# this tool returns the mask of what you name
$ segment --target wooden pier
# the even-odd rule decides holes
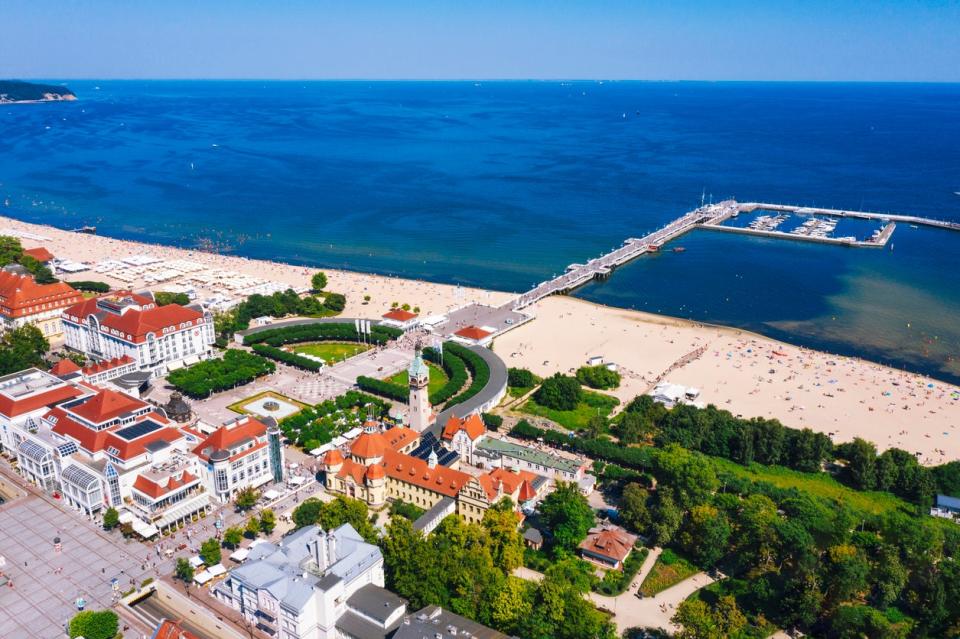
[[[882,248],[887,244],[898,222],[944,229],[960,231],[960,223],[900,214],[889,214],[760,203],[739,203],[734,200],[727,200],[719,203],[701,206],[644,237],[627,239],[622,246],[585,263],[571,264],[562,275],[541,283],[503,306],[517,311],[553,294],[567,293],[594,280],[607,278],[617,267],[645,254],[658,251],[662,245],[692,230],[699,228],[773,238],[822,243],[849,247]],[[886,224],[877,235],[867,240],[801,234],[770,230],[729,226],[722,224],[741,213],[749,213],[758,210],[814,216],[843,217],[880,221]]]

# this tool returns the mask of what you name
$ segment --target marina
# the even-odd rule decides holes
[[[550,295],[567,293],[596,279],[604,279],[610,276],[614,269],[645,254],[658,252],[664,244],[697,228],[771,238],[803,241],[858,248],[882,248],[886,247],[899,221],[915,228],[921,226],[960,231],[960,223],[909,215],[831,209],[751,202],[742,204],[733,199],[704,205],[687,213],[648,235],[625,240],[622,246],[587,262],[570,264],[562,275],[543,282],[505,305],[513,310],[520,310]],[[833,233],[843,218],[880,222],[882,226],[863,239],[850,235],[834,237]],[[726,222],[743,214],[750,214],[763,211],[745,226],[727,225]],[[789,232],[778,229],[793,216],[809,218]]]

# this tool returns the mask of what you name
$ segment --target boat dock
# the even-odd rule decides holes
[[[640,238],[628,238],[621,247],[586,262],[570,264],[563,274],[543,282],[503,306],[513,310],[520,310],[550,295],[567,293],[596,279],[605,279],[619,266],[645,254],[659,251],[662,245],[696,228],[782,239],[822,243],[849,247],[882,248],[887,244],[899,222],[960,231],[960,223],[908,215],[876,213],[761,203],[739,203],[734,200],[726,200],[719,203],[701,206],[651,233]],[[825,218],[852,218],[881,221],[885,226],[876,230],[869,239],[860,239],[851,236],[833,237],[829,235],[837,224],[832,220],[817,219],[816,215]],[[758,210],[769,211],[776,215],[759,217],[747,227],[723,225],[726,221],[743,213],[750,213]],[[790,232],[776,230],[791,214],[810,216],[811,220]]]

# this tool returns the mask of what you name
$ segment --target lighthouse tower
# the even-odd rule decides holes
[[[420,345],[416,345],[414,358],[408,370],[409,386],[409,400],[408,427],[418,432],[424,431],[429,425],[432,412],[428,396],[429,369],[422,357]]]

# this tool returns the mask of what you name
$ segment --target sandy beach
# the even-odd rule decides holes
[[[937,464],[960,458],[960,389],[950,384],[860,360],[800,348],[734,329],[694,324],[684,320],[596,305],[569,297],[553,297],[542,301],[533,309],[536,319],[496,339],[495,350],[511,366],[526,367],[541,375],[572,371],[597,354],[619,365],[625,381],[613,394],[626,401],[662,380],[701,389],[700,399],[744,416],[776,417],[788,426],[813,428],[842,443],[858,436],[874,441],[880,450],[895,446],[917,454],[923,464]],[[0,234],[18,233],[25,248],[44,246],[56,256],[91,265],[144,254],[167,262],[182,260],[201,265],[205,270],[234,273],[240,279],[306,288],[315,269],[75,233],[0,217]],[[508,293],[327,269],[328,289],[347,295],[346,317],[379,317],[395,302],[420,307],[422,316],[437,314],[473,302],[498,305],[513,297]],[[64,279],[105,281],[116,287],[141,288],[142,282],[127,282],[87,270]],[[215,285],[197,286],[198,298],[223,292]],[[169,283],[149,284],[152,290],[164,290]]]

